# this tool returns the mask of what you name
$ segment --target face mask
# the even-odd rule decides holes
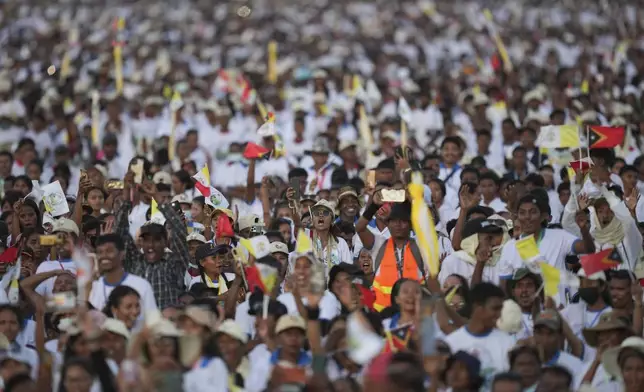
[[[592,305],[598,301],[599,297],[599,291],[595,288],[580,288],[578,292],[580,297],[586,304],[591,305]]]

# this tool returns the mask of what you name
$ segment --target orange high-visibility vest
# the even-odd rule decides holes
[[[391,238],[383,245],[385,248],[383,257],[375,276],[372,287],[375,294],[374,310],[379,311],[391,305],[391,294],[392,288],[396,281],[403,277],[421,282],[423,279],[419,275],[418,263],[415,259],[409,243],[404,249],[402,275],[401,277],[397,267],[397,261],[394,242]]]

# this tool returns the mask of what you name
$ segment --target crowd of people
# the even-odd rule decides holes
[[[135,391],[540,392],[641,392],[644,384],[644,198],[644,11],[630,1],[311,1],[116,1],[75,0],[54,2],[0,2],[0,391],[119,392]]]

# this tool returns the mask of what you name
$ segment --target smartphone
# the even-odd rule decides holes
[[[295,200],[299,201],[301,197],[300,186],[300,179],[298,178],[293,178],[290,183],[290,187],[294,189],[295,192],[294,197]]]
[[[105,182],[105,189],[110,190],[122,190],[124,187],[124,185],[123,181],[115,180],[109,180]]]
[[[367,178],[367,187],[370,188],[375,188],[376,184],[376,171],[374,170],[369,170]]]
[[[406,197],[405,190],[399,189],[398,190],[394,189],[382,189],[381,191],[382,201],[385,202],[389,202],[400,203],[404,202]]]
[[[131,170],[134,174],[134,180],[136,184],[141,184],[143,180],[143,168],[144,170],[143,164],[144,164],[143,160],[139,159],[137,159],[135,163],[131,165]]]
[[[40,238],[40,245],[45,246],[53,246],[58,244],[62,244],[63,242],[62,238],[61,238],[57,235],[41,235]]]
[[[65,311],[73,309],[76,307],[76,294],[73,292],[62,292],[58,293],[55,293],[51,296],[47,298],[46,306],[48,310],[57,311]]]
[[[311,267],[310,286],[310,290],[312,294],[324,294],[326,289],[325,274],[325,268],[323,264],[316,264]]]

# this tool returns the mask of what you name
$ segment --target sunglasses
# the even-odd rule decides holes
[[[322,216],[327,217],[331,216],[331,211],[324,209],[319,209],[315,211],[313,211],[313,215],[316,216]]]

